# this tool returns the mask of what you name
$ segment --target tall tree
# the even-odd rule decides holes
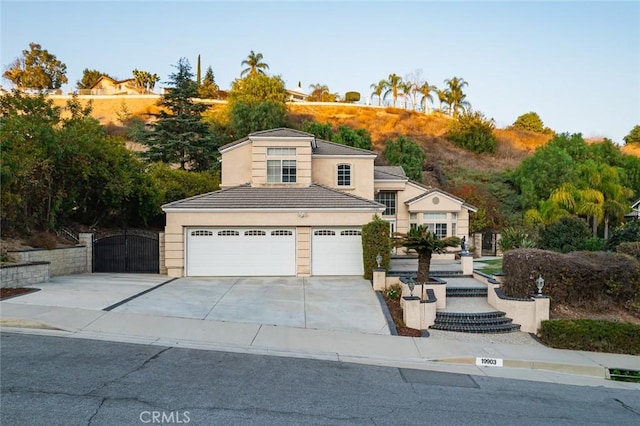
[[[456,247],[460,245],[460,239],[457,237],[448,237],[440,239],[434,233],[430,232],[425,225],[420,225],[415,228],[410,229],[408,233],[401,235],[396,238],[396,246],[403,247],[414,250],[418,253],[418,269],[416,282],[429,282],[429,274],[431,261],[433,253],[445,253],[447,247]]]
[[[636,125],[623,139],[625,142],[625,144],[640,144],[640,125]]]
[[[151,74],[150,72],[134,69],[132,72],[134,78],[135,84],[137,88],[140,93],[149,93],[153,92],[155,85],[161,78],[156,74]]]
[[[263,57],[262,53],[255,53],[252,49],[247,58],[241,62],[241,66],[247,66],[247,68],[243,69],[240,75],[242,78],[246,75],[252,75],[257,73],[261,74],[265,74],[265,70],[269,70],[269,65],[263,62]]]
[[[428,100],[429,101],[433,102],[433,98],[431,94],[433,92],[437,92],[437,87],[433,85],[430,85],[426,80],[423,84],[418,87],[418,92],[422,95],[420,103],[425,113],[429,112]]]
[[[308,87],[312,90],[306,100],[313,102],[335,102],[338,95],[334,93],[331,93],[328,86],[320,83],[312,84]]]
[[[46,49],[42,49],[41,45],[36,43],[29,43],[29,50],[22,50],[22,57],[16,59],[6,70],[3,74],[4,78],[10,81],[16,86],[18,90],[24,90],[28,89],[37,91],[58,89],[69,81],[66,76],[66,65],[57,59],[55,55],[49,53]]]
[[[382,99],[382,95],[385,90],[386,84],[386,80],[381,80],[376,84],[374,83],[370,85],[370,87],[373,91],[371,95],[372,97],[377,96],[378,98],[378,106],[381,106]]]
[[[215,99],[218,95],[219,87],[215,82],[215,77],[211,66],[209,66],[206,71],[203,82],[198,89],[198,93],[201,98],[211,99]]]
[[[408,100],[410,100],[413,92],[414,96],[413,107],[415,110],[415,101],[416,85],[411,81],[407,80],[403,80],[400,85],[400,89],[402,94],[403,101],[403,105],[404,109],[407,109]]]
[[[134,133],[135,138],[140,142],[146,145],[148,149],[141,155],[150,161],[158,161],[173,164],[178,164],[180,169],[185,170],[203,171],[211,169],[215,160],[220,139],[209,130],[209,126],[202,121],[202,113],[208,108],[207,104],[193,103],[192,99],[197,97],[197,85],[193,78],[190,64],[186,58],[181,58],[175,66],[176,71],[170,75],[169,82],[171,89],[163,95],[158,104],[162,107],[160,113],[155,115],[158,120],[151,124],[151,130],[139,129]]]
[[[89,89],[103,76],[111,78],[108,74],[102,72],[94,69],[93,70],[86,68],[83,71],[82,79],[77,81],[76,86],[79,89]]]
[[[283,126],[286,121],[286,103],[287,95],[283,80],[278,76],[270,77],[260,73],[250,74],[245,79],[238,79],[234,81],[228,95],[228,102],[227,106],[229,119],[229,126],[232,132],[231,137],[236,138],[241,138],[252,132]]]
[[[197,61],[196,82],[199,87],[201,84],[201,58],[199,53],[197,60]]]
[[[383,95],[384,100],[391,93],[393,100],[393,105],[395,108],[399,92],[401,90],[402,78],[396,74],[393,73],[388,76],[388,78],[385,82],[385,87],[386,91]]]
[[[445,84],[448,86],[445,92],[447,102],[450,108],[449,109],[451,115],[455,118],[457,118],[460,110],[465,111],[471,106],[467,100],[466,102],[466,94],[463,93],[463,88],[469,84],[464,79],[456,77],[453,78],[445,80]]]

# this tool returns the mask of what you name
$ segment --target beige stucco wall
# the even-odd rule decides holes
[[[311,183],[311,145],[309,140],[305,140],[293,139],[284,141],[283,140],[254,140],[251,145],[251,169],[252,175],[251,182],[252,186],[287,186],[308,187]],[[275,184],[267,182],[267,149],[271,147],[277,147],[296,148],[296,156],[270,156],[269,159],[281,159],[285,160],[296,159],[296,183]]]
[[[172,277],[180,277],[184,275],[185,228],[212,227],[296,227],[297,250],[297,274],[303,276],[310,274],[310,228],[321,226],[361,226],[371,221],[376,212],[370,211],[355,212],[343,211],[327,211],[319,212],[302,210],[289,212],[262,212],[258,211],[213,213],[209,212],[166,212],[165,241],[165,263],[168,275]]]
[[[312,178],[313,182],[343,191],[343,192],[373,200],[374,196],[374,183],[373,181],[374,161],[373,157],[366,158],[352,157],[332,157],[314,156],[312,159]],[[352,185],[349,187],[338,187],[337,182],[337,168],[338,164],[351,164],[351,181]]]
[[[224,152],[221,156],[221,188],[235,186],[245,184],[251,182],[251,143],[247,143]]]

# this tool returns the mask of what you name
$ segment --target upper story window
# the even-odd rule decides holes
[[[273,148],[267,148],[267,182],[272,183],[295,183],[297,180],[297,164],[295,159],[296,153],[296,148],[285,148],[275,147]]]
[[[375,201],[385,205],[386,209],[383,213],[383,216],[396,216],[396,193],[392,191],[379,191],[375,196]]]
[[[351,186],[351,164],[338,164],[337,169],[337,186]]]

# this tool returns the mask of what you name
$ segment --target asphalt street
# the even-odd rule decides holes
[[[2,425],[133,425],[156,424],[229,425],[316,425],[353,424],[376,425],[507,425],[600,424],[631,425],[640,423],[640,391],[598,387],[574,386],[407,369],[371,366],[330,361],[254,355],[44,336],[2,333],[0,341],[1,404],[0,421]]]

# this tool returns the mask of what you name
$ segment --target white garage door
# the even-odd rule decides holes
[[[186,276],[287,276],[296,275],[296,256],[295,229],[291,228],[188,228],[187,232],[186,257]]]
[[[312,232],[312,275],[363,275],[363,262],[361,236],[361,232],[359,228],[315,228]]]

